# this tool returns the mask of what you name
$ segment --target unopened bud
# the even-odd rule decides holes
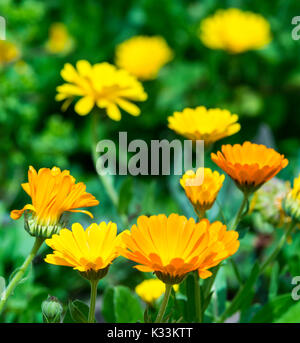
[[[48,296],[47,300],[45,300],[42,304],[43,321],[46,323],[60,323],[63,310],[63,308],[61,304],[57,298],[52,296]]]

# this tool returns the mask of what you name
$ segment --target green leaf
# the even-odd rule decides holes
[[[271,279],[270,283],[269,296],[269,300],[271,300],[275,297],[276,297],[278,290],[278,284],[279,268],[279,264],[276,260],[272,268]]]
[[[185,303],[184,314],[184,318],[187,322],[191,322],[195,321],[196,314],[195,311],[195,285],[194,276],[191,274],[189,274],[184,282],[185,282],[186,290],[187,301]]]
[[[261,308],[256,314],[251,321],[253,323],[271,323],[276,321],[285,314],[294,304],[295,303],[292,299],[290,294],[285,294],[274,298]],[[299,310],[300,308],[298,306],[298,315],[294,318],[298,317],[299,320],[300,318]]]
[[[217,314],[222,313],[224,312],[225,308],[227,293],[227,287],[225,269],[221,268],[218,273],[215,279],[214,286],[214,290],[215,290],[213,298],[214,298],[215,306],[216,311],[217,309]]]
[[[89,306],[82,302],[78,300],[76,300],[72,302],[70,300],[69,304],[69,308],[70,314],[73,320],[77,323],[87,323],[88,321]]]
[[[128,214],[128,211],[131,200],[133,196],[133,180],[131,177],[127,177],[122,184],[119,195],[118,212],[121,214]]]
[[[0,277],[0,299],[2,294],[5,290],[6,284],[5,278],[1,276]]]
[[[144,315],[143,310],[138,297],[130,291],[130,289],[124,286],[117,286],[114,290],[114,304],[116,320],[117,323],[134,323],[139,321],[143,321]]]
[[[104,293],[103,298],[102,310],[102,314],[106,322],[111,323],[116,323],[116,319],[114,311],[114,289],[112,288],[107,288]]]
[[[75,323],[71,316],[69,308],[67,308],[67,310],[65,314],[63,319],[63,323]]]
[[[296,304],[288,308],[282,315],[282,316],[275,321],[277,323],[299,323],[300,321],[300,302],[297,302]]]
[[[233,314],[244,306],[251,301],[253,294],[253,287],[259,275],[260,270],[258,262],[256,262],[252,269],[251,273],[247,281],[244,286],[241,287],[236,296],[224,313],[221,318],[224,320]]]

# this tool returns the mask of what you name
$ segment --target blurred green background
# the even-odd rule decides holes
[[[228,1],[206,0],[126,0],[102,1],[96,0],[76,1],[0,0],[0,14],[7,20],[7,40],[15,43],[21,53],[18,61],[0,68],[0,275],[6,277],[21,264],[33,244],[33,239],[23,229],[23,219],[13,223],[8,212],[21,207],[29,200],[19,185],[27,180],[28,165],[32,165],[36,168],[58,166],[63,169],[69,169],[76,179],[86,182],[88,190],[100,201],[100,205],[92,210],[96,220],[114,220],[123,229],[118,216],[98,179],[91,159],[90,116],[81,117],[74,112],[73,104],[66,112],[61,112],[61,103],[55,102],[56,87],[63,82],[60,72],[65,62],[75,63],[78,59],[86,59],[92,63],[107,61],[113,64],[116,45],[135,35],[162,35],[174,52],[174,59],[162,69],[157,79],[142,83],[150,99],[138,105],[143,113],[137,118],[124,113],[120,122],[104,120],[99,128],[99,136],[117,141],[119,131],[128,131],[128,139],[173,139],[178,138],[167,126],[167,116],[186,107],[204,106],[226,108],[239,115],[242,128],[238,134],[218,142],[214,147],[215,152],[223,143],[239,143],[249,140],[272,146],[288,157],[290,164],[279,176],[290,182],[300,170],[299,110],[300,106],[300,42],[292,39],[292,18],[300,14],[300,3],[296,0],[276,0],[270,1],[252,0]],[[7,322],[34,322],[42,320],[40,304],[49,294],[56,296],[65,304],[70,297],[88,299],[89,285],[70,268],[51,266],[42,261],[49,249],[44,247],[27,277],[27,281],[18,287],[8,303],[6,312],[2,319]],[[197,33],[200,21],[218,9],[234,7],[262,14],[271,24],[273,40],[267,48],[234,56],[221,51],[207,49],[198,38]],[[179,186],[178,177],[150,177],[117,177],[115,181],[118,190],[125,184],[132,194],[129,209],[132,224],[140,214],[177,213],[194,216],[192,209]],[[298,275],[300,270],[300,242],[298,238],[280,254],[276,293],[285,294],[291,290],[290,275]],[[131,263],[120,258],[112,267],[106,279],[100,283],[100,296],[107,285],[123,284],[133,288],[146,276],[130,268]],[[73,50],[63,54],[50,54],[45,49],[50,27],[53,22],[64,22],[74,42]],[[245,223],[250,226],[249,234],[244,239],[238,258],[242,272],[246,275],[253,262],[262,253],[254,247],[261,232],[260,228],[247,218]],[[228,219],[232,217],[241,199],[241,195],[227,179],[218,199]],[[265,280],[260,280],[257,303],[262,304],[268,299],[268,287]],[[232,271],[227,267],[225,277],[228,281],[227,290],[229,297],[235,292],[237,285],[232,277]],[[87,225],[90,220],[82,215],[74,215],[71,219]],[[216,204],[209,215],[213,219],[218,212]],[[207,157],[205,165],[217,169]],[[273,229],[270,239],[278,233]],[[271,248],[266,244],[265,251]]]

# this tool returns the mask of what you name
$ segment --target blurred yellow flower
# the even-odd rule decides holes
[[[245,142],[241,146],[240,144],[230,145],[223,145],[221,149],[222,152],[218,151],[217,154],[212,153],[211,156],[212,160],[234,180],[236,184],[243,192],[252,193],[269,180],[279,173],[284,168],[288,165],[288,160],[282,155],[274,150],[263,145],[260,145],[249,142]]]
[[[232,8],[224,10],[219,10],[213,15],[203,20],[200,25],[200,39],[202,40],[203,44],[212,49],[219,49],[227,51],[234,54],[241,53],[250,50],[259,49],[270,43],[271,39],[270,24],[263,16],[250,12],[246,12],[236,8]]]
[[[123,232],[121,238],[125,246],[120,248],[121,255],[140,264],[134,267],[143,272],[154,272],[158,278],[167,284],[179,284],[189,272],[198,270],[199,276],[204,279],[212,275],[209,269],[217,265],[223,260],[232,255],[239,249],[238,233],[235,231],[227,231],[226,226],[219,222],[210,223],[207,219],[202,219],[199,223],[195,223],[193,218],[188,219],[177,214],[172,214],[168,217],[161,215],[147,217],[145,216],[140,216],[137,221],[137,225],[132,226],[131,231],[127,230]]]
[[[158,73],[161,68],[173,58],[173,54],[167,43],[163,37],[157,36],[150,37],[146,36],[135,36],[118,45],[116,49],[116,65],[126,70],[133,75],[142,80],[147,80],[156,78]]]
[[[30,165],[28,173],[28,183],[23,183],[22,187],[26,193],[32,198],[32,204],[27,204],[20,210],[13,210],[10,215],[12,219],[16,220],[20,218],[25,211],[29,211],[33,217],[29,218],[26,213],[25,228],[33,236],[49,237],[54,233],[58,232],[65,224],[62,216],[64,212],[81,212],[87,214],[93,218],[90,212],[83,210],[78,210],[78,208],[96,206],[99,202],[94,196],[86,192],[86,187],[84,183],[80,182],[75,185],[75,179],[68,170],[61,171],[58,167],[53,167],[52,169],[46,168],[41,168],[38,172]]]
[[[95,222],[85,229],[78,223],[72,224],[72,230],[62,229],[59,234],[55,234],[44,242],[54,250],[52,254],[48,254],[45,259],[46,262],[54,265],[69,266],[76,270],[83,273],[83,276],[89,279],[97,279],[97,277],[101,278],[106,275],[109,266],[115,258],[119,255],[118,248],[120,240],[117,234],[117,224],[110,222],[107,225],[105,222],[101,222],[98,226]]]
[[[75,111],[80,115],[88,115],[95,105],[100,108],[105,109],[108,116],[112,119],[118,121],[121,119],[121,113],[119,107],[130,114],[136,116],[140,115],[140,109],[130,101],[146,101],[147,95],[144,91],[142,84],[133,76],[124,70],[118,69],[114,66],[105,62],[96,64],[92,66],[87,60],[81,60],[76,63],[76,70],[71,64],[67,63],[61,71],[61,76],[67,83],[57,87],[56,101],[60,101],[64,100],[63,109],[66,109],[75,97],[80,97],[75,106]]]
[[[54,23],[50,26],[49,33],[49,38],[47,42],[46,43],[46,50],[53,54],[64,53],[68,53],[72,48],[73,44],[73,40],[72,38],[69,34],[66,26],[62,23]]]
[[[161,280],[152,278],[153,279],[148,279],[143,281],[138,285],[136,286],[135,291],[143,301],[150,304],[152,303],[165,293],[165,289],[166,287],[164,283]],[[177,292],[180,286],[176,285],[172,285],[175,292]]]
[[[214,203],[219,192],[223,184],[225,177],[224,175],[220,175],[217,171],[213,171],[209,168],[198,168],[196,173],[192,170],[187,171],[180,180],[180,185],[184,188],[186,195],[194,207],[196,213],[202,217],[205,211],[211,208]]]
[[[283,199],[282,204],[283,209],[286,214],[292,218],[295,222],[300,223],[300,173],[298,177],[294,179],[293,188],[288,192],[287,196]]]
[[[4,40],[0,40],[0,65],[3,65],[12,62],[18,58],[19,58],[20,54],[20,52],[14,43]]]
[[[186,108],[181,112],[174,112],[173,116],[168,117],[168,127],[177,133],[189,139],[196,140],[204,140],[205,146],[207,146],[223,138],[234,134],[240,130],[240,125],[238,122],[238,115],[232,114],[227,110],[223,110],[218,108],[214,109],[206,109],[203,105],[194,109],[190,108]]]

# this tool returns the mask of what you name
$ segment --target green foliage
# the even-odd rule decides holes
[[[130,289],[124,286],[115,286],[117,287],[107,289],[104,295],[102,310],[103,317],[109,322],[124,323],[134,323],[139,321],[143,321],[144,316],[144,312],[142,308],[139,300],[137,296],[130,291]]]
[[[87,323],[88,321],[89,306],[79,300],[74,300],[76,301],[70,301],[68,307],[69,312],[73,322],[78,323]]]
[[[258,311],[251,321],[251,322],[256,323],[266,323],[283,322],[295,322],[299,321],[299,308],[299,304],[295,303],[292,299],[290,294],[285,294],[274,298],[271,300]],[[285,318],[289,320],[286,321]]]

